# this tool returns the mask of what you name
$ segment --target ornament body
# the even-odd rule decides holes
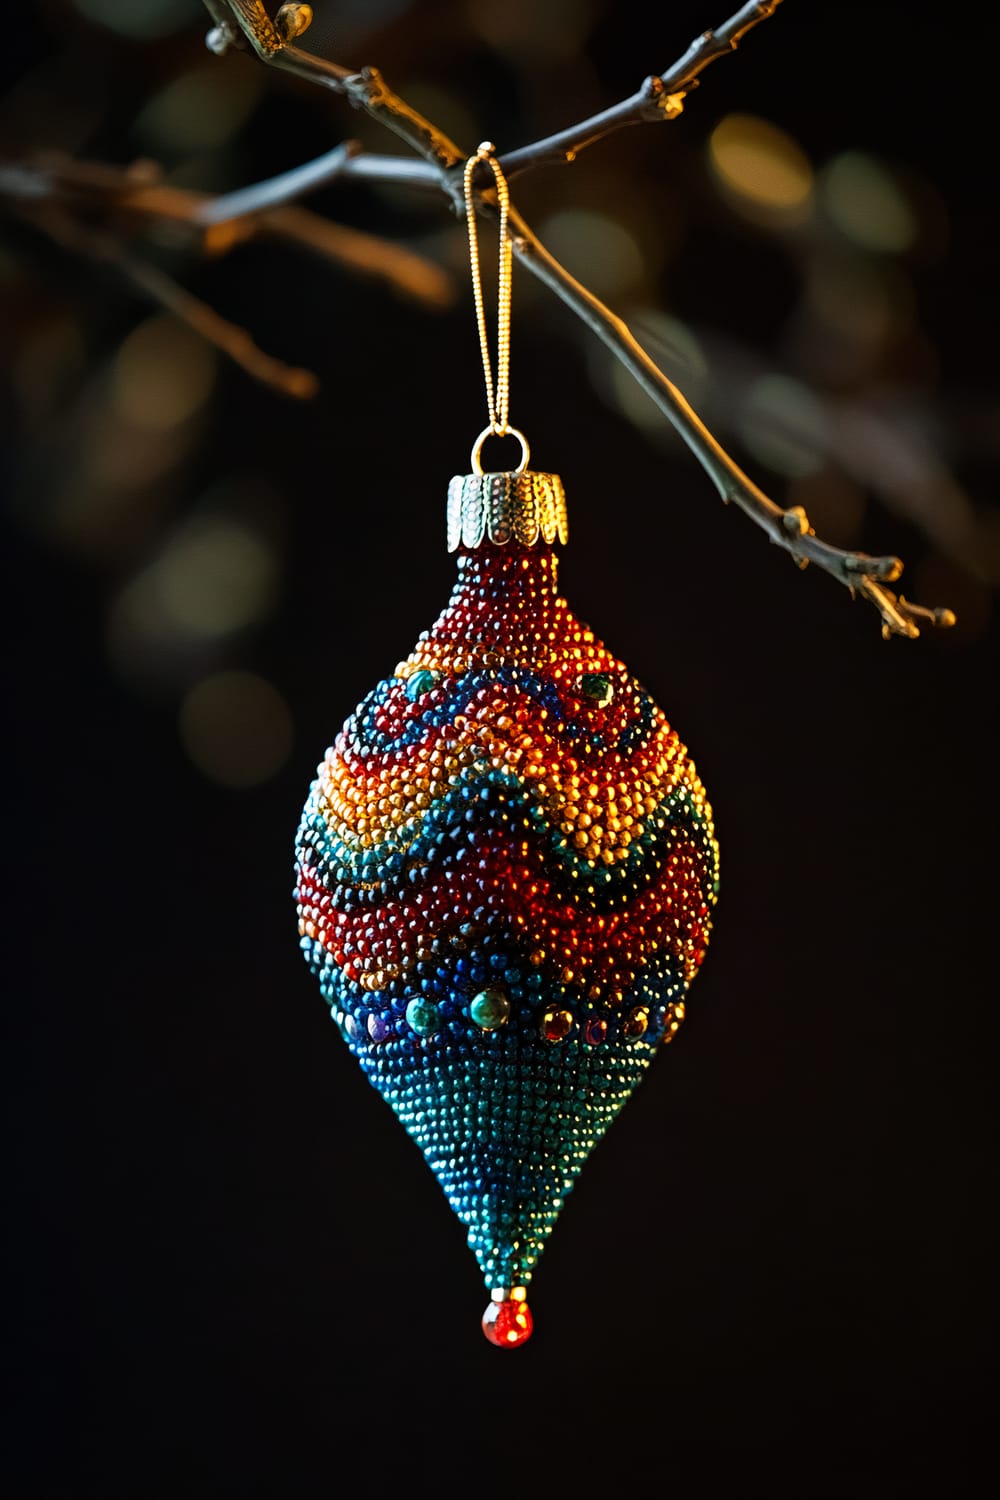
[[[684,1016],[684,996],[704,956],[717,889],[718,853],[709,803],[685,748],[654,701],[558,595],[555,540],[566,524],[553,477],[527,474],[452,481],[449,530],[459,574],[448,606],[394,673],[369,692],[327,751],[305,805],[297,841],[297,896],[303,952],[351,1052],[424,1154],[462,1223],[493,1299],[483,1326],[492,1342],[522,1343],[532,1324],[523,1295],[553,1224],[586,1158]]]

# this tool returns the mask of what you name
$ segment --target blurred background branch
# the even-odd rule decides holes
[[[253,186],[214,196],[166,185],[156,164],[145,160],[126,168],[59,158],[0,166],[0,201],[11,212],[68,250],[108,264],[148,297],[176,315],[254,377],[287,397],[314,397],[319,385],[314,373],[289,367],[259,350],[248,333],[182,290],[170,276],[127,251],[130,224],[147,217],[190,226],[205,252],[218,256],[260,234],[317,252],[356,273],[386,282],[395,290],[432,306],[446,307],[453,299],[453,280],[446,270],[404,246],[325,219],[300,207],[287,207],[292,201],[335,180],[358,148],[348,141],[310,163]],[[91,228],[95,210],[113,227]]]

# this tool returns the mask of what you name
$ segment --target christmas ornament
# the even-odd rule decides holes
[[[447,502],[448,548],[458,554],[458,581],[443,613],[391,675],[369,692],[327,751],[305,805],[297,840],[297,896],[303,952],[351,1052],[424,1154],[467,1233],[491,1295],[482,1326],[493,1343],[516,1348],[532,1333],[525,1288],[561,1207],[588,1155],[635,1088],[661,1044],[672,1040],[684,1018],[685,993],[704,955],[717,888],[718,853],[710,808],[688,753],[654,701],[558,594],[556,541],[566,544],[566,499],[558,476],[527,471],[528,443],[508,422],[510,247],[506,234],[507,184],[486,145],[465,168],[470,254],[490,419],[473,450],[471,474],[452,479]],[[499,350],[495,391],[487,342],[470,178],[481,160],[495,173],[501,222]],[[523,457],[516,471],[484,473],[481,449],[490,435],[514,434]]]

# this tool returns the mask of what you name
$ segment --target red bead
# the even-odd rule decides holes
[[[545,1040],[555,1044],[561,1041],[569,1034],[573,1024],[573,1016],[567,1009],[550,1008],[544,1012],[542,1020],[542,1034]]]
[[[526,1301],[522,1298],[507,1297],[502,1301],[490,1301],[483,1315],[482,1326],[486,1338],[498,1348],[515,1348],[521,1346],[530,1338],[533,1327],[532,1315]]]

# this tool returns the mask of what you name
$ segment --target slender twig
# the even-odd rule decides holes
[[[147,172],[54,156],[40,162],[0,165],[0,199],[16,206],[52,200],[91,210],[96,202],[122,216],[173,221],[205,232],[206,247],[216,254],[255,235],[264,235],[303,247],[337,262],[354,272],[384,281],[397,291],[436,309],[448,306],[454,301],[454,279],[443,267],[405,246],[332,222],[289,201],[329,182],[349,168],[359,149],[356,142],[348,142],[305,166],[218,197],[172,186]]]
[[[316,251],[359,275],[384,281],[396,291],[409,296],[430,308],[439,309],[451,306],[455,300],[455,280],[448,271],[423,255],[381,237],[334,222],[295,205],[289,205],[266,212],[257,221],[260,229],[270,237],[279,237]]]
[[[205,303],[183,288],[161,269],[127,252],[115,237],[83,225],[57,205],[48,203],[23,210],[21,216],[63,247],[111,267],[145,296],[170,312],[238,364],[253,377],[285,395],[305,400],[315,395],[318,389],[317,377],[309,370],[291,366],[261,350],[246,330],[226,319]]]
[[[462,167],[467,155],[443,132],[410,106],[388,86],[376,67],[367,67],[358,72],[349,73],[295,47],[288,47],[269,60],[276,66],[313,82],[318,82],[345,96],[354,107],[362,109],[415,149],[420,156],[446,174],[450,169]]]
[[[244,36],[264,62],[344,96],[406,142],[426,162],[438,170],[440,183],[459,212],[464,211],[460,171],[468,155],[447,135],[407,103],[388,86],[377,68],[349,69],[291,45],[283,44],[280,27],[271,21],[261,0],[204,0],[216,24],[207,41],[212,50],[221,52]]]
[[[349,69],[282,41],[281,28],[271,21],[261,0],[204,0],[217,25],[207,39],[213,51],[222,52],[242,35],[249,41],[262,60],[282,70],[329,89],[347,98],[354,107],[362,109],[407,143],[425,160],[444,173],[463,164],[467,156],[447,135],[388,87],[377,68]]]
[[[342,174],[347,161],[361,149],[357,142],[349,140],[303,165],[261,182],[215,197],[205,196],[195,213],[195,223],[212,224],[257,213],[265,209],[296,200],[329,184]]]
[[[838,548],[816,536],[801,506],[783,510],[751,480],[720,444],[686,400],[635,337],[628,325],[561,265],[532,232],[520,214],[512,206],[509,219],[516,256],[562,299],[619,359],[665,415],[701,463],[726,503],[735,503],[803,568],[811,562],[846,586],[863,594],[878,608],[888,634],[919,635],[914,616],[942,625],[954,623],[949,611],[930,611],[911,605],[884,586],[900,577],[904,564],[896,557],[870,555]]]
[[[682,112],[684,95],[697,86],[700,74],[711,62],[734,51],[747,32],[774,13],[781,0],[751,0],[718,28],[707,31],[693,41],[686,53],[663,74],[647,77],[636,93],[612,107],[537,142],[501,155],[498,159],[508,179],[541,165],[572,162],[582,150],[618,130],[636,124],[674,119]]]
[[[159,268],[129,255],[115,255],[112,261],[138,288],[185,323],[242,367],[253,378],[297,399],[309,399],[317,394],[319,383],[314,371],[291,366],[261,350],[247,330],[223,317],[208,305],[182,288]]]

